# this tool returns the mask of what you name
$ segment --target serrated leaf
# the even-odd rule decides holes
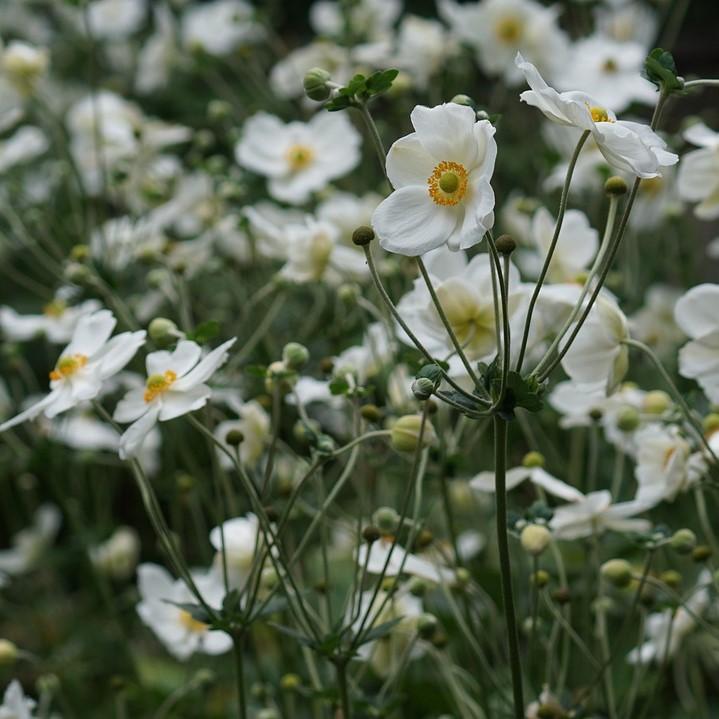
[[[397,69],[390,69],[382,71],[378,71],[372,74],[366,81],[365,85],[370,95],[377,95],[389,89],[399,72]]]
[[[188,334],[188,338],[200,344],[204,344],[219,335],[220,331],[220,325],[218,321],[214,320],[209,320],[196,327],[194,331]]]
[[[352,105],[353,101],[352,97],[350,95],[340,94],[329,101],[324,105],[325,109],[331,112],[343,110],[348,108]]]
[[[676,64],[671,53],[661,48],[655,48],[649,54],[644,62],[643,76],[665,92],[675,92],[683,89],[683,81],[679,79]]]

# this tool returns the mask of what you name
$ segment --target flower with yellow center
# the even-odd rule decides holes
[[[297,172],[304,169],[312,163],[315,153],[313,148],[307,145],[300,144],[297,144],[290,146],[286,152],[287,161],[292,172]]]
[[[188,632],[195,633],[206,633],[209,625],[194,618],[190,612],[181,609],[179,612],[179,619],[180,623]]]
[[[177,373],[169,369],[164,372],[151,375],[147,378],[143,399],[147,403],[154,401],[158,396],[168,391],[177,378]]]
[[[395,191],[377,207],[372,217],[372,225],[384,249],[411,256],[420,255],[447,243],[452,249],[468,248],[478,243],[493,223],[494,196],[490,183],[496,155],[493,126],[486,120],[477,121],[474,111],[469,107],[452,103],[432,107],[416,106],[410,116],[416,131],[396,141],[388,152],[386,170]]]
[[[500,42],[515,46],[520,40],[524,31],[524,24],[521,18],[515,15],[509,15],[500,19],[495,26],[495,33]]]
[[[67,311],[67,304],[63,299],[56,298],[43,307],[43,313],[46,317],[59,318]]]
[[[51,380],[59,380],[66,379],[76,374],[79,370],[87,365],[88,358],[85,354],[78,353],[68,356],[61,356],[54,369],[49,374]]]

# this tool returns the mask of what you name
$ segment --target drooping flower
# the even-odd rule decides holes
[[[160,421],[167,421],[204,407],[213,392],[205,383],[228,358],[228,350],[236,341],[234,337],[213,350],[201,359],[202,349],[197,343],[187,340],[180,341],[173,352],[161,351],[150,353],[146,359],[147,379],[144,387],[130,390],[115,408],[114,419],[122,424],[132,422],[121,437],[119,455],[125,460],[136,455],[149,431]]]
[[[324,189],[330,181],[343,176],[355,168],[360,159],[360,135],[345,114],[321,112],[317,114],[307,123],[296,121],[286,124],[276,117],[261,111],[250,118],[245,123],[243,135],[235,149],[235,156],[240,165],[269,179],[268,189],[273,198],[293,204],[303,204],[309,199],[312,193]]]
[[[719,217],[719,133],[713,131],[702,123],[698,123],[688,128],[684,133],[684,139],[700,148],[692,151],[683,156],[679,167],[678,178],[678,190],[681,197],[690,202],[698,202],[694,210],[697,217],[704,220],[711,220]]]
[[[50,373],[50,393],[24,411],[0,425],[0,432],[43,414],[51,418],[99,395],[104,381],[116,374],[128,364],[145,340],[146,331],[125,332],[110,338],[117,321],[109,310],[101,310],[81,317],[77,323],[70,342],[60,355],[54,368]]]
[[[486,120],[477,120],[473,108],[453,103],[447,103],[434,107],[416,106],[410,116],[416,131],[396,141],[387,155],[386,170],[395,191],[379,205],[372,216],[372,224],[383,248],[396,253],[413,256],[420,255],[446,244],[452,249],[466,249],[480,242],[494,220],[494,194],[490,184],[496,156],[495,128]]]
[[[569,502],[580,501],[585,497],[579,490],[548,473],[543,467],[537,466],[533,467],[519,466],[508,469],[506,473],[506,490],[509,491],[517,487],[525,481],[529,480],[533,484],[552,495]],[[470,480],[470,486],[477,491],[487,493],[495,492],[495,473],[491,471],[483,471]]]
[[[534,66],[518,54],[515,62],[523,73],[531,89],[521,93],[520,97],[524,102],[537,108],[553,122],[591,132],[601,152],[612,167],[642,178],[652,178],[660,175],[662,167],[674,165],[678,160],[677,155],[666,150],[666,143],[648,126],[634,122],[617,120],[614,112],[586,93],[575,91],[559,93],[547,84]]]

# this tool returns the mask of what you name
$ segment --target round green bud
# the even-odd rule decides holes
[[[545,458],[540,452],[536,451],[530,451],[523,456],[522,462],[522,466],[528,468],[532,468],[543,467],[545,464]]]
[[[160,289],[166,282],[169,276],[166,270],[162,269],[156,269],[149,271],[146,277],[146,281],[149,286],[155,289]]]
[[[360,414],[362,418],[369,422],[376,423],[380,421],[382,417],[382,412],[376,405],[372,404],[365,404],[360,409]]]
[[[381,507],[373,514],[373,522],[379,529],[382,534],[392,534],[397,530],[400,520],[399,514],[392,507]]]
[[[681,587],[682,581],[682,575],[675,570],[666,570],[660,574],[660,580],[664,583],[671,588],[676,590]]]
[[[397,578],[393,577],[385,577],[381,583],[381,587],[382,591],[390,594],[395,592],[399,587]]]
[[[474,108],[476,107],[474,100],[469,96],[465,94],[457,94],[449,101],[452,103],[466,106]]]
[[[496,240],[496,248],[499,253],[503,255],[510,255],[516,248],[516,242],[510,235],[506,234],[501,234]]]
[[[660,415],[667,411],[672,405],[672,401],[669,395],[665,392],[661,390],[655,390],[647,393],[644,398],[642,403],[643,409],[646,413]]]
[[[276,709],[271,707],[266,707],[257,712],[256,717],[258,719],[281,719],[280,715]]]
[[[719,413],[713,412],[704,417],[702,424],[705,434],[711,434],[719,429]]]
[[[186,493],[192,491],[194,488],[196,483],[194,477],[187,473],[184,472],[177,475],[175,479],[176,485],[178,490],[182,493]]]
[[[380,539],[381,535],[381,532],[379,528],[373,525],[369,525],[364,527],[362,531],[362,537],[369,545]]]
[[[599,408],[592,408],[589,413],[590,418],[595,422],[597,422],[602,419],[603,414],[602,410]]]
[[[552,597],[557,603],[561,605],[568,604],[571,600],[571,593],[568,587],[564,586],[558,588],[552,592]]]
[[[326,434],[322,434],[318,436],[316,447],[318,451],[323,454],[330,454],[334,452],[336,445],[334,439],[330,436]]]
[[[334,366],[334,362],[333,358],[329,357],[322,357],[319,362],[319,368],[321,372],[325,374],[329,374],[333,372]]]
[[[89,283],[92,278],[92,273],[90,269],[84,265],[77,262],[69,262],[65,267],[63,273],[65,280],[74,284],[83,285]]]
[[[268,591],[274,590],[278,585],[278,576],[276,570],[272,567],[265,567],[262,571],[260,580],[262,588]]]
[[[707,545],[697,545],[692,551],[691,555],[693,560],[698,563],[703,562],[710,558],[712,552],[711,548]]]
[[[428,589],[427,583],[422,578],[418,577],[412,577],[407,584],[408,591],[414,596],[422,598],[426,593]]]
[[[374,230],[368,226],[361,226],[356,228],[352,234],[352,242],[358,246],[365,246],[371,243],[375,236]]]
[[[463,567],[456,568],[453,587],[457,589],[463,589],[468,586],[471,580],[471,576],[468,570]]]
[[[625,194],[628,190],[626,181],[621,176],[612,176],[607,179],[604,186],[605,192],[609,195],[620,196]]]
[[[434,536],[432,532],[426,528],[422,528],[418,534],[415,540],[415,544],[418,549],[424,549],[431,545],[434,540]]]
[[[672,536],[668,545],[676,552],[683,555],[691,553],[696,546],[697,538],[694,532],[687,528],[683,528],[676,531]]]
[[[431,640],[437,631],[439,624],[438,620],[433,614],[427,613],[422,613],[417,620],[417,631],[420,637],[426,640]]]
[[[221,100],[211,100],[207,106],[207,114],[209,119],[213,121],[222,121],[228,119],[232,114],[232,106],[228,102]]]
[[[14,643],[6,639],[0,639],[0,666],[9,666],[15,663],[18,657],[18,648]]]
[[[309,350],[303,345],[296,342],[291,342],[286,344],[282,352],[282,360],[289,369],[298,370],[305,366],[309,359]]]
[[[282,676],[280,680],[280,686],[282,690],[287,691],[293,691],[297,689],[301,686],[301,678],[297,674],[289,673]]]
[[[540,556],[551,542],[551,533],[547,527],[543,525],[533,524],[528,524],[522,531],[520,535],[520,541],[523,549],[529,554],[533,556]]]
[[[332,89],[327,84],[331,77],[330,73],[321,68],[315,67],[307,71],[304,76],[303,85],[305,93],[310,99],[317,101],[323,101],[328,99]]]
[[[423,401],[429,399],[435,390],[435,384],[428,377],[419,377],[414,380],[411,386],[411,390],[417,400]]]
[[[244,435],[241,430],[234,428],[228,431],[225,436],[225,443],[232,447],[236,447],[240,445],[244,440]]]
[[[148,324],[148,335],[152,341],[161,346],[165,346],[170,344],[176,340],[180,335],[177,326],[172,320],[162,317],[156,317]]]
[[[617,588],[623,588],[628,586],[632,579],[632,572],[631,565],[626,560],[620,559],[613,559],[602,564],[600,571],[602,578]]]
[[[550,576],[548,572],[544,570],[538,570],[532,573],[530,579],[533,585],[539,588],[543,588],[548,584],[550,580]]]
[[[434,646],[439,649],[443,649],[448,644],[448,638],[445,632],[437,630],[434,635],[431,641]]]
[[[391,428],[390,441],[392,446],[396,451],[403,452],[414,452],[421,443],[422,448],[434,444],[436,440],[436,435],[433,426],[429,420],[425,420],[423,424],[422,416],[418,414],[412,415],[405,415],[397,419]]]
[[[90,256],[90,247],[86,244],[77,244],[72,247],[70,251],[70,256],[73,261],[78,262],[84,262],[88,260]]]
[[[283,361],[274,361],[267,367],[265,377],[265,390],[272,395],[276,390],[283,394],[289,393],[297,380],[296,373],[289,368]]]
[[[349,305],[354,304],[361,295],[361,288],[355,283],[344,283],[337,288],[337,297],[344,303]]]
[[[635,431],[639,426],[641,422],[641,418],[639,412],[634,408],[628,406],[621,410],[617,418],[617,427],[623,432],[629,433]]]

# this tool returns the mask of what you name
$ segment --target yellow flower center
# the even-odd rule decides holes
[[[49,375],[51,380],[60,380],[70,377],[87,364],[88,358],[85,354],[78,354],[62,356],[58,361],[54,369]]]
[[[177,378],[177,374],[173,370],[168,370],[161,374],[153,374],[149,376],[146,382],[146,389],[143,396],[145,402],[149,403],[168,390]]]
[[[454,162],[442,161],[435,167],[433,172],[427,181],[431,198],[438,205],[452,206],[461,202],[467,193],[468,181],[468,172],[462,164]]]
[[[186,610],[180,610],[179,620],[183,627],[192,633],[203,633],[207,631],[208,625],[196,619]]]
[[[594,123],[601,122],[614,122],[614,120],[610,119],[608,112],[605,108],[598,106],[588,106],[589,111],[592,119]]]
[[[506,16],[499,21],[495,26],[495,32],[498,39],[503,43],[510,45],[516,44],[522,36],[523,30],[523,24],[520,18],[513,16]]]
[[[315,155],[314,150],[310,146],[299,144],[294,144],[286,151],[286,158],[292,172],[296,172],[305,169],[313,160]]]
[[[611,58],[605,60],[602,66],[602,69],[605,73],[612,74],[616,73],[618,70],[618,65],[616,61]]]
[[[62,316],[66,310],[67,306],[63,300],[59,299],[55,299],[43,307],[43,314],[48,317],[58,318]]]
[[[663,184],[663,178],[658,177],[656,178],[652,178],[642,179],[639,186],[639,191],[644,195],[651,197],[656,197],[661,191]]]
[[[473,359],[486,355],[494,349],[495,337],[494,310],[491,302],[485,305],[480,304],[475,296],[464,286],[460,284],[450,282],[438,287],[436,291],[441,305],[452,329],[458,341],[465,351],[468,357]]]

